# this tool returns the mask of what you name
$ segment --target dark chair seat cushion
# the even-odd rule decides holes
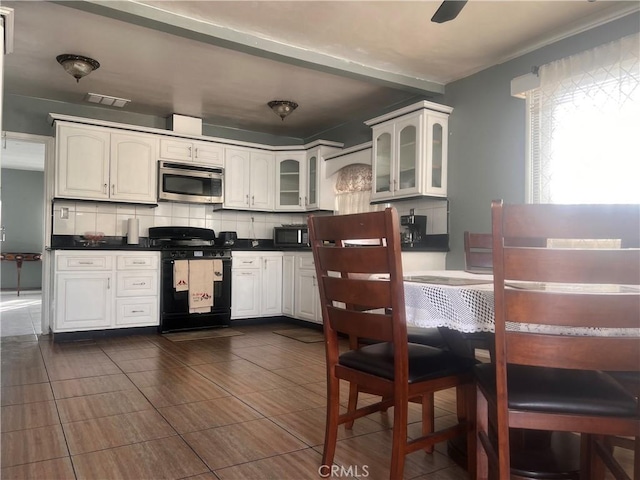
[[[626,389],[631,393],[636,396],[640,395],[640,372],[630,371],[609,371],[605,372],[612,377],[622,385]]]
[[[468,372],[476,362],[472,359],[460,357],[444,350],[428,346],[408,343],[409,369],[409,383],[413,383]],[[363,347],[357,350],[352,350],[339,356],[339,364],[354,369],[390,380],[394,379],[394,351],[392,343],[384,342]]]
[[[508,398],[509,408],[518,410],[584,415],[631,417],[637,416],[636,399],[607,374],[597,371],[587,371],[536,367],[517,365],[509,365],[507,370]],[[477,381],[486,391],[495,394],[496,384],[495,364],[480,364],[475,367]]]
[[[446,348],[447,345],[439,330],[435,328],[407,327],[407,332],[408,342],[439,348]]]

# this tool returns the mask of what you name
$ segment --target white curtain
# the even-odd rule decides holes
[[[337,214],[346,214],[359,213],[378,210],[375,205],[370,205],[372,185],[372,171],[371,166],[364,164],[353,164],[345,167],[339,170],[335,189],[336,193],[335,208]]]
[[[616,41],[539,67],[540,87],[528,93],[531,157],[530,180],[530,197],[534,203],[640,203],[640,189],[637,182],[640,177],[640,80],[639,54],[640,36],[635,34]]]

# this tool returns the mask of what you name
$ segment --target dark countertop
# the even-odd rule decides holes
[[[106,237],[99,243],[95,245],[89,244],[81,236],[67,235],[53,235],[50,250],[104,250],[137,251],[159,251],[160,247],[153,247],[149,245],[149,238],[140,236],[139,244],[127,244],[126,237]],[[403,252],[449,252],[449,234],[440,235],[427,235],[421,242],[412,244],[402,244],[401,248]],[[272,239],[257,239],[258,245],[253,247],[251,239],[237,239],[234,245],[230,247],[232,251],[256,251],[311,252],[311,247],[275,247]]]
[[[52,238],[50,250],[110,250],[133,251],[159,251],[160,248],[150,247],[148,237],[139,237],[139,244],[128,244],[125,237],[104,237],[98,244],[91,244],[85,240],[81,236],[67,235],[53,235]]]

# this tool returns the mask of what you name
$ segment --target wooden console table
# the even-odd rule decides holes
[[[20,296],[20,285],[21,273],[22,265],[24,261],[41,261],[42,253],[4,253],[0,253],[0,261],[12,261],[16,262],[17,272],[17,296]]]

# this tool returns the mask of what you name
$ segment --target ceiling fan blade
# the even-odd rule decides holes
[[[455,19],[458,15],[467,2],[467,0],[445,0],[440,6],[431,19],[432,22],[439,23],[443,23]]]

